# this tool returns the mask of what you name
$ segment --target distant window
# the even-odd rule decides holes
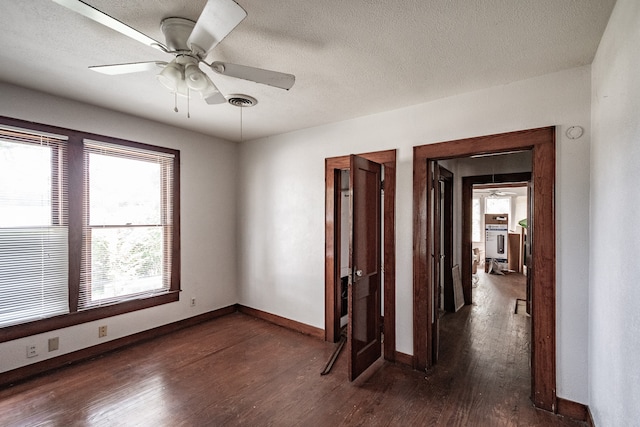
[[[482,221],[481,204],[479,198],[472,198],[472,242],[482,242]]]
[[[511,209],[511,199],[508,197],[486,197],[485,200],[485,214],[509,214]]]

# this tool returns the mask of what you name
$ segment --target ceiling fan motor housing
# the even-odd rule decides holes
[[[161,23],[161,29],[164,34],[167,48],[171,51],[191,51],[190,47],[187,45],[187,41],[195,25],[195,22],[185,18],[172,17],[164,19]]]

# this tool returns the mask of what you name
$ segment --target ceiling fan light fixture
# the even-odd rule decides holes
[[[177,94],[185,97],[189,97],[189,93],[190,89],[183,78],[182,80],[178,81],[177,90],[176,89]]]
[[[172,92],[177,92],[179,88],[181,82],[184,80],[183,75],[183,67],[174,60],[165,66],[161,72],[156,76],[159,82],[168,89]]]
[[[209,82],[205,74],[200,69],[197,64],[187,64],[185,67],[185,72],[184,72],[186,84],[191,90],[199,91],[203,91],[209,86]]]

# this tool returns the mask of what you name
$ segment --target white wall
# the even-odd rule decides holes
[[[587,403],[587,378],[588,228],[590,109],[590,67],[582,67],[402,109],[259,140],[242,142],[240,152],[240,224],[239,253],[240,303],[320,328],[324,327],[324,159],[328,157],[398,148],[396,228],[397,258],[396,275],[397,351],[413,354],[412,330],[412,146],[442,141],[553,125],[557,125],[557,189],[556,193],[557,223],[557,327],[558,395],[577,402]],[[564,135],[566,128],[573,125],[585,127],[585,135],[579,140],[568,140]]]
[[[0,373],[104,342],[97,338],[98,325],[108,325],[108,339],[115,339],[237,303],[236,222],[236,208],[238,145],[207,136],[29,90],[0,83],[0,115],[178,149],[181,155],[181,201],[182,293],[179,301],[136,312],[0,344]],[[60,337],[60,350],[52,352],[46,352],[48,337]],[[40,356],[26,360],[26,344],[36,344]],[[190,307],[189,299],[196,297],[196,307]]]
[[[640,193],[637,186],[640,180],[640,4],[637,0],[618,0],[592,66],[592,131],[591,172],[591,245],[589,328],[590,332],[589,353],[589,404],[596,425],[600,427],[638,425],[640,414],[640,313],[637,305],[640,300],[640,264],[638,260],[640,237],[640,223],[637,216],[640,211]]]

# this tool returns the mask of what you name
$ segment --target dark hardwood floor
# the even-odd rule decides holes
[[[514,314],[515,299],[524,296],[524,288],[515,276],[482,276],[480,285],[474,291],[475,303],[454,314],[446,314],[442,320],[442,351],[439,367],[426,374],[402,366],[379,361],[353,384],[347,381],[346,354],[341,354],[329,376],[319,376],[335,345],[332,345],[239,313],[230,315],[133,346],[26,381],[0,391],[0,426],[265,426],[324,426],[347,425],[380,426],[567,426],[584,424],[535,409],[529,399],[528,337],[529,317]]]

